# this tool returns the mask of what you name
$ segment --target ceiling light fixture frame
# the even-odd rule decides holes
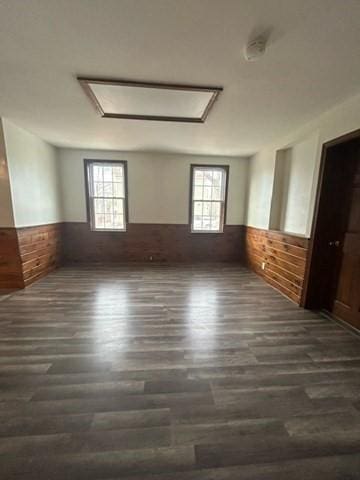
[[[204,123],[206,120],[219,95],[223,91],[223,87],[190,85],[182,84],[163,83],[153,82],[147,82],[128,80],[84,77],[76,77],[88,97],[100,115],[104,118],[126,119],[135,120],[165,121],[174,122],[197,123]],[[205,108],[201,116],[197,117],[175,116],[130,114],[116,113],[111,113],[104,111],[97,97],[91,88],[90,84],[100,84],[105,85],[159,89],[163,89],[179,91],[198,92],[210,92],[212,95]]]

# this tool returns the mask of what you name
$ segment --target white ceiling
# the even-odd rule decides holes
[[[360,89],[360,0],[25,0],[0,0],[0,115],[56,145],[76,147],[130,150],[165,151],[206,154],[239,155],[253,153],[277,137],[284,135]],[[200,84],[225,87],[204,125],[112,119],[100,118],[76,79],[77,75],[88,77],[104,77],[143,81]],[[242,54],[243,46],[254,30],[259,32],[271,29],[270,42],[266,54],[257,62],[247,63]]]

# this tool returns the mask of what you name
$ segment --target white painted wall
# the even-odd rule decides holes
[[[283,228],[284,218],[286,211],[288,192],[290,167],[289,156],[290,149],[284,149],[276,151],[275,165],[273,183],[271,205],[269,225],[270,229],[280,230]]]
[[[318,136],[315,135],[297,143],[291,148],[287,150],[288,154],[287,160],[289,161],[288,170],[288,180],[285,199],[283,198],[284,210],[283,208],[281,229],[287,232],[301,234],[305,234],[307,229],[307,222],[310,209],[312,189],[311,188],[314,176],[318,143]]]
[[[246,195],[248,168],[248,159],[244,158],[183,155],[110,151],[79,150],[62,148],[59,152],[59,162],[61,177],[64,214],[64,221],[82,222],[86,221],[85,185],[84,180],[84,158],[91,159],[128,160],[129,219],[130,223],[161,223],[184,224],[188,223],[190,176],[190,164],[194,163],[211,164],[225,164],[230,166],[227,217],[227,223],[232,225],[243,224],[245,212]]]
[[[3,128],[2,121],[0,118],[0,227],[8,228],[9,227],[14,227],[14,220],[10,184],[10,180],[9,175],[6,155],[5,142],[3,132]]]
[[[248,182],[248,197],[245,224],[259,228],[267,229],[269,227],[272,192],[275,164],[275,152],[272,156],[272,152],[262,151],[250,159]]]
[[[284,222],[284,228],[290,232],[310,236],[319,171],[321,152],[323,143],[349,132],[360,128],[360,95],[357,95],[338,105],[285,138],[274,143],[251,158],[249,172],[249,187],[248,194],[246,224],[252,226],[260,228],[269,228],[270,213],[276,153],[278,149],[292,148],[292,170],[287,201],[287,210]]]
[[[3,125],[7,159],[10,177],[15,226],[20,227],[53,223],[62,221],[62,210],[60,186],[56,149],[39,138],[3,119]]]

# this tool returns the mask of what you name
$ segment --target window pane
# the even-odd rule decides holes
[[[105,223],[104,216],[103,214],[97,214],[96,212],[95,217],[95,228],[103,228],[105,227]]]
[[[194,205],[194,215],[202,215],[202,202],[195,202]]]
[[[113,182],[122,182],[123,180],[123,167],[112,167],[113,169]]]
[[[195,215],[194,217],[193,228],[195,230],[201,230],[202,228],[202,216]]]
[[[226,174],[225,170],[218,167],[211,168],[210,166],[205,168],[195,169],[193,179],[193,200],[194,202],[192,210],[193,219],[192,220],[192,227],[193,231],[210,231],[217,232],[222,231],[222,216],[221,214],[225,198],[226,180]]]
[[[213,202],[212,205],[212,216],[220,216],[221,204],[220,202]]]
[[[92,203],[92,227],[96,229],[123,230],[126,228],[125,215],[125,184],[124,167],[121,163],[97,164],[95,162],[90,164],[87,170],[88,174],[89,188],[90,200]]]
[[[95,182],[99,181],[102,182],[103,180],[103,168],[102,166],[94,165],[93,168],[93,177]]]
[[[203,171],[201,170],[196,169],[195,172],[195,177],[194,179],[195,185],[203,185],[203,181],[204,177]]]
[[[111,182],[113,181],[112,176],[112,171],[113,167],[109,166],[105,166],[103,167],[104,175],[104,181],[107,182]]]
[[[203,198],[203,187],[201,186],[195,186],[194,189],[194,200],[202,200]]]
[[[219,170],[214,170],[213,175],[213,185],[216,186],[220,187],[221,185],[222,176],[222,172]]]
[[[110,214],[105,214],[105,228],[108,229],[112,229],[113,225],[113,220],[112,222],[113,216]]]
[[[94,196],[98,196],[100,197],[104,196],[104,194],[103,183],[100,183],[96,182],[94,188]]]
[[[106,197],[112,197],[113,195],[113,184],[109,182],[103,184],[104,192],[103,196]]]
[[[211,214],[211,206],[212,206],[211,202],[203,202],[203,210],[202,214],[205,216],[210,216]]]
[[[105,209],[104,210],[106,214],[112,214],[113,212],[113,200],[111,199],[105,199],[104,202]]]
[[[114,199],[113,202],[114,214],[119,214],[123,215],[123,200],[121,199]]]
[[[211,229],[216,231],[220,230],[220,217],[212,217],[211,220]]]
[[[202,229],[205,230],[210,230],[211,224],[211,217],[209,216],[203,216],[202,219]]]
[[[204,200],[211,200],[212,194],[212,188],[208,186],[204,186],[203,197]]]
[[[208,186],[212,186],[213,181],[212,180],[213,172],[211,170],[207,170],[205,171],[204,172],[204,185]]]
[[[212,200],[221,200],[221,187],[213,187],[212,192]]]
[[[123,183],[113,183],[113,196],[116,197],[124,197],[124,192]]]
[[[104,213],[104,200],[102,199],[94,199],[94,207],[95,213]]]

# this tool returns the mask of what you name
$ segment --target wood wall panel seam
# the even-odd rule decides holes
[[[244,227],[244,241],[245,245],[244,258],[246,264],[266,281],[286,295],[298,304],[300,304],[304,280],[306,261],[308,252],[309,240],[303,237],[250,227]],[[264,262],[265,270],[261,269]]]
[[[282,251],[287,254],[301,259],[305,258],[307,253],[307,249],[289,244],[290,243],[280,242],[271,240],[267,240],[261,237],[256,237],[252,235],[248,235],[248,241],[254,243],[258,243],[266,248],[268,247],[273,249]]]
[[[294,234],[285,233],[272,230],[267,230],[249,226],[245,226],[248,234],[259,234],[268,238],[276,239],[285,243],[289,242],[294,245],[302,247],[308,250],[309,243],[309,239],[305,237]]]
[[[289,282],[295,286],[297,288],[302,288],[303,284],[303,277],[298,277],[294,275],[290,272],[284,271],[286,270],[279,271],[280,269],[269,263],[266,269],[269,273],[269,271],[278,276],[284,279],[284,282]],[[255,264],[260,265],[261,265],[262,259],[258,258],[259,259],[255,260]]]
[[[50,224],[31,227],[23,227],[17,229],[23,279],[26,286],[30,285],[34,281],[46,275],[51,271],[61,265],[62,261],[63,235],[63,223]]]
[[[272,265],[277,268],[281,269],[281,271],[287,272],[298,278],[303,278],[303,269],[298,269],[297,266],[283,260],[280,260],[281,263],[277,263],[278,259],[271,256],[266,255],[261,255],[261,253],[256,251],[248,251],[248,256],[252,256],[262,260],[266,261],[267,264]]]

